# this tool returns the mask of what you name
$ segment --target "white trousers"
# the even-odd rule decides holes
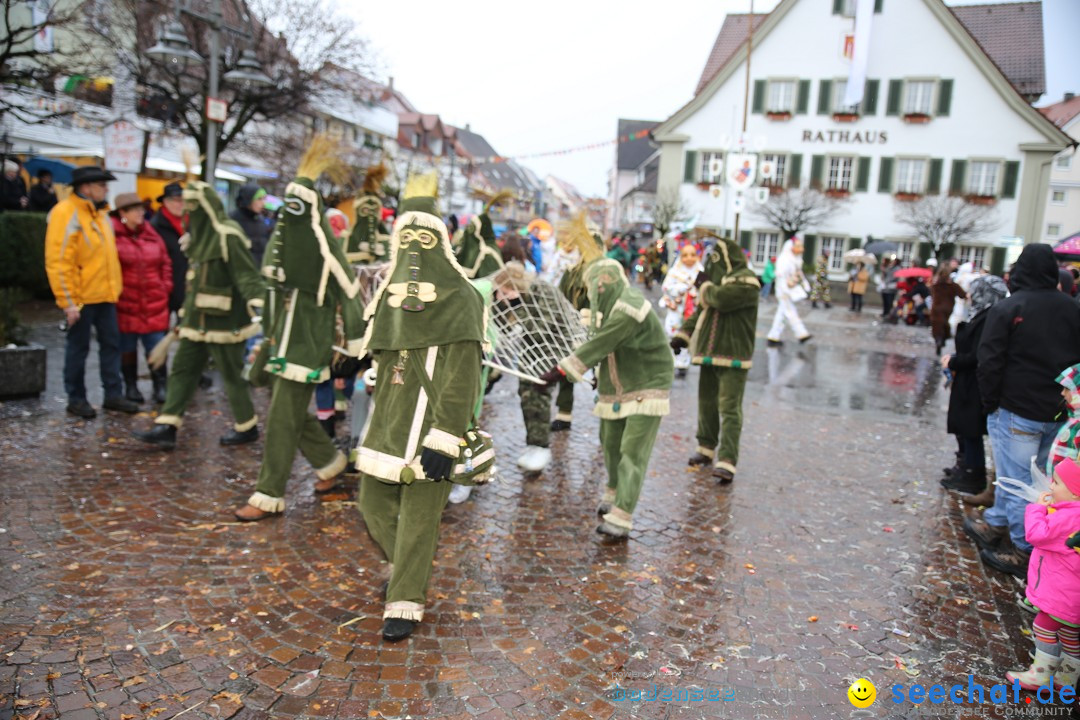
[[[796,305],[788,296],[778,296],[778,307],[770,330],[767,336],[768,340],[780,341],[785,323],[789,326],[799,340],[810,335],[797,312]]]

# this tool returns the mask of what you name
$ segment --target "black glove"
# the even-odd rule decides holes
[[[703,271],[696,276],[694,283],[695,288],[700,288],[708,279],[708,275]]]
[[[346,356],[336,363],[332,362],[330,368],[332,378],[350,378],[355,376],[361,369],[361,360],[358,358]]]
[[[427,479],[436,481],[449,479],[451,475],[454,461],[454,459],[437,451],[425,447],[422,451],[420,458],[422,468]]]
[[[669,344],[675,355],[680,354],[681,350],[688,348],[688,342],[682,337],[677,336],[672,338]]]
[[[550,386],[558,382],[565,377],[557,365],[539,377],[544,381],[545,386]]]
[[[1066,546],[1080,551],[1080,532],[1076,532],[1071,535],[1066,541]]]

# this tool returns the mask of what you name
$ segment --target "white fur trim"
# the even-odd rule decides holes
[[[652,398],[639,401],[635,400],[622,400],[617,411],[614,407],[616,403],[610,402],[598,402],[594,408],[593,414],[602,419],[615,420],[635,415],[654,416],[662,417],[670,414],[670,407],[669,398]]]
[[[183,421],[181,416],[176,415],[160,414],[155,420],[155,424],[159,424],[172,426],[178,428],[182,427]]]
[[[280,350],[280,356],[287,355],[291,334],[293,320],[298,297],[298,289],[294,288],[289,299],[287,301],[287,310],[284,328],[282,334],[282,338]]]
[[[717,461],[713,468],[726,470],[734,475],[736,472],[736,466],[726,461]]]
[[[408,466],[404,459],[380,452],[362,446],[358,448],[356,464],[357,470],[363,473],[391,483],[400,483],[402,470]]]
[[[557,412],[556,416],[556,420],[567,422],[572,422],[572,413],[568,412]]]
[[[261,274],[269,279],[276,281],[279,283],[285,283],[285,274],[282,267],[273,265],[264,265],[261,269]]]
[[[248,504],[262,511],[276,513],[283,512],[285,508],[284,498],[275,498],[260,492],[255,492],[248,499]]]
[[[608,513],[603,516],[603,520],[613,526],[627,530],[632,530],[632,516],[620,508],[614,506]]]
[[[179,338],[198,342],[220,344],[234,344],[243,342],[261,332],[261,326],[257,323],[253,323],[235,331],[203,331],[182,326],[178,328],[177,333]]]
[[[460,451],[460,438],[456,437],[450,433],[431,428],[423,440],[422,446],[429,449],[436,451],[455,459],[459,457]]]
[[[206,293],[197,293],[194,300],[194,304],[196,308],[205,309],[214,309],[226,311],[230,311],[232,307],[232,296],[214,295]]]
[[[415,457],[419,451],[420,434],[430,399],[422,385],[418,393],[417,403],[406,446],[406,457]],[[429,380],[433,378],[434,367],[438,351],[438,347],[428,347],[425,352],[425,360],[423,369]]]
[[[583,380],[585,374],[589,368],[574,354],[560,360],[558,364],[566,373],[567,378],[574,382],[579,382]]]
[[[383,619],[396,618],[410,620],[416,622],[422,621],[425,607],[421,604],[409,601],[394,601],[386,604],[384,611]]]
[[[267,371],[274,375],[294,382],[306,384],[315,384],[323,382],[330,379],[330,370],[327,366],[318,371],[318,375],[316,379],[310,379],[310,374],[317,371],[315,369],[293,363],[287,362],[280,370],[278,365],[267,365]]]
[[[349,356],[354,357],[360,357],[360,353],[363,351],[364,345],[363,338],[358,339],[354,339],[347,341],[345,348]]]
[[[195,181],[188,184],[183,193],[185,200],[195,199],[202,208],[219,237],[223,260],[228,263],[228,236],[232,235],[237,237],[244,246],[250,250],[251,242],[242,229],[221,222],[218,218],[216,212],[207,199],[203,191],[207,189],[216,192],[209,184],[201,181]]]
[[[632,317],[639,323],[644,321],[651,311],[651,305],[647,302],[643,302],[640,307],[636,308],[622,300],[617,300],[613,307],[613,312],[622,312]]]
[[[715,453],[714,449],[704,447],[699,445],[697,448],[697,452],[706,457],[712,459]]]
[[[347,466],[347,459],[345,455],[340,452],[338,452],[333,461],[329,464],[323,467],[315,470],[316,476],[321,480],[325,480],[333,478],[337,476],[345,470]]]
[[[234,429],[238,432],[245,432],[253,428],[257,425],[258,420],[258,416],[256,415],[249,420],[242,423],[234,423]]]
[[[695,365],[710,365],[716,367],[728,367],[735,368],[738,361],[737,369],[750,370],[753,364],[751,360],[737,360],[730,358],[711,356],[694,355],[691,362]],[[705,362],[706,357],[710,358],[708,363]]]

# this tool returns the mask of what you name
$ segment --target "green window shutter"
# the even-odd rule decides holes
[[[893,157],[883,157],[880,160],[879,181],[878,191],[884,193],[891,193],[893,180]]]
[[[941,189],[941,184],[944,159],[930,159],[929,172],[927,188],[927,194],[931,194],[935,195],[940,193]]]
[[[754,85],[752,107],[752,112],[756,114],[761,114],[764,109],[766,86],[766,80],[755,80]]]
[[[889,80],[886,110],[886,116],[895,116],[899,115],[903,85],[903,80],[892,79],[894,80]]]
[[[938,88],[938,92],[937,115],[943,117],[948,117],[950,113],[953,87],[953,80],[949,79],[944,79],[939,81]]]
[[[995,247],[991,249],[990,268],[990,272],[995,275],[1000,276],[1004,275],[1007,249],[1002,247]]]
[[[960,195],[964,194],[964,184],[966,169],[966,160],[953,160],[951,171],[949,191],[950,195]]]
[[[798,83],[796,114],[807,114],[808,110],[811,80],[799,80]]]
[[[874,11],[876,13],[883,13],[883,0],[875,0]]]
[[[861,238],[857,237],[851,237],[847,239],[846,246],[846,250],[852,250],[863,246]]]
[[[844,4],[844,0],[833,0],[833,5],[832,14],[837,15],[842,14]]]
[[[817,189],[823,188],[824,170],[824,155],[813,155],[811,160],[810,187]]]
[[[869,185],[869,180],[871,169],[871,157],[859,157],[858,159],[855,191],[859,192],[864,192],[868,191]]]
[[[740,232],[740,245],[743,249],[747,250],[751,250],[752,232],[750,231],[744,231],[746,230]]]
[[[933,247],[930,242],[920,241],[917,248],[918,257],[925,263],[933,254]]]
[[[685,156],[684,178],[684,182],[698,182],[697,171],[697,151],[686,151]]]
[[[861,114],[865,116],[871,116],[876,114],[877,108],[880,81],[876,79],[870,79],[866,81],[863,101],[861,104]]]
[[[821,80],[819,85],[818,112],[819,115],[827,115],[831,113],[832,80]]]
[[[813,234],[806,234],[803,238],[804,251],[803,256],[804,259],[813,259],[812,262],[816,262],[816,248],[818,236]]]
[[[1019,161],[1006,161],[1005,166],[1004,179],[1001,194],[1001,198],[1011,199],[1016,197],[1016,191],[1020,165]]]
[[[788,188],[796,188],[800,187],[801,177],[802,154],[793,154],[789,156],[786,170],[787,174],[787,184]]]

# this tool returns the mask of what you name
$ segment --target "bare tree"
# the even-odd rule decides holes
[[[811,188],[798,189],[772,194],[765,203],[756,204],[749,210],[753,214],[780,229],[786,238],[794,236],[807,229],[823,225],[838,214],[847,210],[851,201],[847,198],[830,197],[818,190]]]
[[[269,87],[233,87],[222,81],[219,96],[228,103],[228,121],[218,126],[217,149],[222,154],[235,142],[240,145],[245,131],[253,121],[270,121],[296,115],[312,104],[372,101],[373,84],[361,82],[361,73],[372,70],[365,62],[370,58],[366,42],[357,34],[356,25],[338,10],[335,0],[224,0],[223,15],[227,29],[222,33],[223,61],[219,68],[222,75],[236,68],[242,49],[253,49],[264,72],[274,81]],[[132,40],[136,52],[122,54],[120,61],[127,65],[140,89],[140,111],[179,127],[196,140],[201,154],[206,152],[207,127],[204,111],[208,64],[192,63],[180,68],[162,58],[147,57],[145,50],[157,42],[159,29],[173,18],[172,3],[165,0],[116,0],[111,23],[96,31],[111,42]],[[194,50],[204,58],[209,56],[208,25],[185,14],[180,18]],[[189,1],[188,7],[208,16],[208,1]]]
[[[672,223],[687,214],[688,210],[677,187],[675,188],[668,188],[658,194],[653,209],[653,224],[658,234],[662,237],[670,230]]]
[[[102,74],[105,67],[98,52],[86,42],[86,34],[80,31],[87,16],[80,3],[66,3],[66,7],[58,7],[56,2],[26,2],[22,0],[0,0],[0,87],[0,119],[9,114],[21,122],[31,124],[70,114],[73,110],[72,105],[55,95],[57,80],[65,76],[72,79],[73,90],[78,84],[80,79]]]
[[[973,204],[959,196],[926,196],[914,202],[895,201],[895,218],[897,222],[910,228],[919,240],[930,244],[936,256],[940,256],[945,249],[966,241],[975,240],[996,230],[1000,224],[993,206]]]

